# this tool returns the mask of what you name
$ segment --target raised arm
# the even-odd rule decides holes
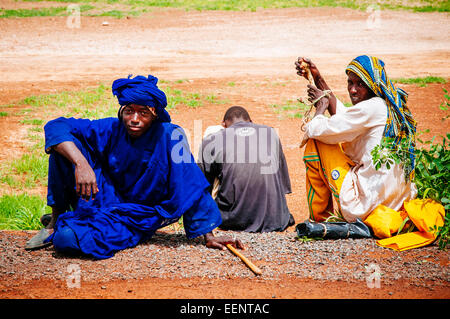
[[[322,91],[327,90],[331,90],[319,71],[315,64],[309,59],[304,57],[299,57],[295,64],[298,75],[306,78],[307,80],[307,75],[304,69],[300,65],[303,61],[308,65],[314,80],[315,84],[318,89]],[[332,115],[336,114],[336,99],[335,95],[331,92],[328,105],[328,110],[331,116]]]

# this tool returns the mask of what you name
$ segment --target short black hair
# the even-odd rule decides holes
[[[251,121],[250,115],[249,114],[246,109],[240,106],[231,106],[226,112],[224,116],[223,121],[229,120],[227,121],[232,121],[235,119],[241,118],[246,121]]]

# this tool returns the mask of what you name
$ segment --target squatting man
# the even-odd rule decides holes
[[[166,94],[157,87],[157,78],[151,75],[116,79],[112,85],[112,91],[119,103],[118,117],[94,120],[69,118],[58,118],[45,124],[45,150],[49,155],[48,193],[47,204],[53,209],[48,225],[26,243],[26,249],[38,249],[52,244],[58,252],[66,254],[84,254],[100,259],[112,257],[117,251],[132,247],[152,237],[156,230],[177,221],[182,217],[187,238],[204,236],[206,247],[224,249],[226,244],[245,249],[240,240],[225,236],[216,237],[211,232],[223,222],[218,208],[208,191],[209,184],[192,157],[185,134],[179,126],[171,123],[170,115],[165,109],[167,103]],[[172,150],[180,145],[179,157],[189,154],[190,161],[181,161],[174,157]]]

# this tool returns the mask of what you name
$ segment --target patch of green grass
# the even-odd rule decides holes
[[[305,104],[298,101],[296,102],[289,100],[283,104],[279,105],[280,104],[274,104],[270,105],[275,113],[280,115],[280,117],[295,118],[303,118],[304,113],[310,108]]]
[[[209,102],[215,104],[224,104],[229,103],[229,100],[223,100],[219,99],[216,95],[212,94],[208,95],[204,98]]]
[[[29,148],[30,152],[37,152],[35,151],[42,152],[42,150],[44,150],[45,145],[45,141],[43,132],[43,128],[39,128],[39,131],[34,130],[30,128],[29,135],[28,133],[27,138],[32,144]],[[36,133],[36,132],[41,134],[33,134]]]
[[[64,108],[72,102],[73,102],[73,93],[69,92],[59,92],[61,93],[35,96],[30,96],[18,102],[19,105],[28,105],[34,108],[46,108],[50,106],[58,108]],[[31,109],[25,109],[22,111],[30,112],[33,110]]]
[[[9,174],[6,174],[2,172],[0,172],[0,182],[3,184],[5,184],[12,188],[19,188],[22,186],[23,186],[21,182],[18,178],[8,173]]]
[[[71,92],[67,91],[51,94],[28,97],[18,102],[19,105],[28,105],[33,108],[26,113],[40,112],[44,111],[54,111],[63,116],[85,117],[93,119],[116,116],[118,108],[117,99],[112,95],[111,91],[101,84],[97,87],[91,88]],[[37,119],[26,119],[22,121],[23,124],[42,125],[44,121]]]
[[[186,103],[187,106],[192,108],[196,108],[200,106],[202,106],[202,102],[200,100],[196,99],[190,99],[192,100],[188,100]]]
[[[88,14],[88,16],[106,16],[113,17],[119,19],[120,19],[127,16],[134,16],[134,17],[138,16],[143,12],[134,10],[130,11],[126,11],[114,10],[110,10],[101,13],[95,14]]]
[[[428,84],[433,83],[438,83],[443,84],[447,83],[446,79],[445,79],[441,77],[427,76],[427,77],[407,78],[395,78],[391,80],[395,83],[410,84],[416,84],[417,86],[424,87]]]
[[[28,146],[28,152],[24,154],[18,159],[14,159],[2,164],[0,171],[0,183],[5,184],[14,189],[32,189],[41,186],[47,186],[48,159],[48,155],[43,152],[45,143],[42,131],[44,130],[39,126],[34,126],[29,129],[29,132],[37,132],[40,134],[28,134],[27,138],[30,142],[31,145]]]
[[[73,11],[68,10],[68,6],[60,6],[58,7],[41,8],[25,9],[0,9],[0,18],[21,18],[32,17],[55,16],[68,16],[73,14]],[[124,11],[114,9],[109,11],[107,7],[100,9],[88,4],[79,5],[80,15],[85,16],[106,16],[120,19],[126,16],[138,16],[142,13],[147,11],[147,9]],[[69,3],[78,2],[99,2],[97,1],[73,1],[56,1],[59,2],[65,2]],[[88,12],[94,9],[100,10],[100,13],[94,13]]]
[[[47,186],[48,162],[48,155],[44,153],[43,148],[30,154],[25,154],[18,159],[5,164],[0,171],[0,182],[6,184],[12,188],[21,189],[25,188],[32,189],[38,186]]]
[[[42,228],[42,224],[40,222],[40,217],[44,214],[51,213],[51,209],[46,205],[46,201],[38,196],[31,196],[27,194],[22,194],[18,195],[3,195],[0,199],[0,229],[17,230],[36,230]]]
[[[301,7],[328,6],[343,6],[355,8],[357,7],[353,1],[339,0],[341,1],[319,0],[280,0],[276,1],[270,0],[211,0],[207,1],[201,0],[128,0],[127,3],[141,6],[162,7],[166,7],[183,8],[187,10],[213,10],[236,11],[255,11],[258,9],[278,8]]]
[[[214,10],[237,11],[255,11],[259,9],[270,9],[300,7],[340,7],[349,8],[357,10],[367,10],[371,5],[373,8],[397,10],[406,10],[418,12],[450,12],[450,1],[446,0],[427,0],[413,1],[391,0],[373,1],[375,0],[357,0],[353,1],[347,0],[128,0],[124,1],[114,0],[49,0],[54,2],[77,3],[83,2],[90,3],[94,2],[112,4],[119,3],[141,8],[156,7],[169,8],[167,7],[189,10]],[[41,1],[39,0],[26,0],[29,1]]]
[[[43,127],[35,126],[34,126],[30,128],[29,131],[34,132],[43,132]]]
[[[0,117],[4,117],[8,116],[8,113],[3,111],[0,112]]]
[[[37,118],[33,119],[25,119],[21,121],[22,124],[35,125],[42,126],[44,124],[44,120],[40,119],[36,119]]]
[[[166,107],[168,110],[176,108],[176,106],[180,104],[184,104],[186,105],[190,99],[188,98],[182,90],[176,89],[170,86],[165,86],[167,87],[161,88],[166,94],[167,100],[167,107]]]
[[[166,94],[168,103],[167,108],[168,110],[176,108],[177,105],[184,105],[193,108],[201,107],[206,102],[216,104],[224,104],[230,102],[227,100],[222,100],[213,94],[207,95],[203,95],[199,93],[193,92],[186,92],[179,89],[176,89],[171,86],[162,86],[161,88]],[[168,83],[163,81],[160,83]]]
[[[55,16],[63,16],[70,15],[70,13],[65,5],[64,7],[59,7],[40,8],[30,9],[0,9],[0,18],[15,18],[32,17]],[[89,11],[95,7],[91,5],[80,5],[80,12]]]
[[[27,174],[31,175],[32,179],[37,181],[43,179],[47,177],[48,165],[48,155],[44,153],[40,155],[34,154],[24,154],[21,158],[17,160],[12,164],[12,168],[13,168],[16,174]]]
[[[49,8],[29,9],[0,9],[0,18],[24,17],[49,16],[54,16],[63,15],[63,13],[66,13],[67,9],[66,7],[53,7]]]
[[[100,14],[97,16],[108,16],[118,18],[120,19],[121,18],[125,15],[124,14],[122,11],[116,10],[109,10],[111,11],[107,11]]]
[[[442,1],[442,2],[436,5],[433,5],[421,6],[413,8],[413,11],[418,12],[450,12],[450,1]]]
[[[12,160],[2,164],[0,171],[0,183],[5,184],[14,189],[32,189],[41,186],[47,186],[48,162],[48,156],[44,151],[44,140],[42,136],[34,135],[35,140],[29,148],[29,153],[23,154],[20,158]]]

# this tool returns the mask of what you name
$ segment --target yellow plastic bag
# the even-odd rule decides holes
[[[418,229],[418,231],[399,235],[376,241],[379,246],[393,249],[399,251],[425,246],[432,243],[436,238],[436,230],[430,231],[431,228],[435,229],[444,225],[445,210],[443,206],[435,201],[430,199],[415,199],[404,203],[404,208],[410,219]]]
[[[402,224],[406,216],[402,212],[396,211],[390,208],[380,204],[375,208],[372,212],[364,221],[365,224],[371,228],[373,232],[376,237],[381,239],[388,238],[392,236],[392,234],[396,233]]]
[[[443,206],[439,203],[431,199],[416,199],[408,202],[404,202],[404,206],[407,213],[410,219],[421,232],[427,232],[434,226],[438,227],[442,227],[444,224],[445,210]]]

